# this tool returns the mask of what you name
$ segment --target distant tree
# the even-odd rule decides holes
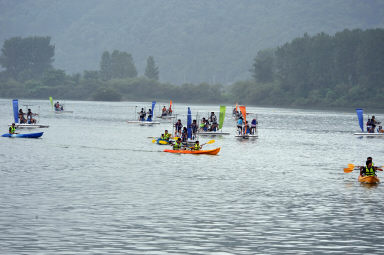
[[[57,69],[53,69],[45,72],[44,73],[41,80],[42,80],[42,83],[46,86],[62,86],[66,84],[67,77],[64,71],[62,70]]]
[[[145,76],[149,78],[150,79],[158,80],[159,78],[159,72],[158,67],[156,67],[154,59],[152,56],[149,56],[147,60],[147,65],[145,71]]]
[[[86,72],[85,70],[83,76],[85,80],[98,80],[99,78],[99,72],[97,71],[90,71],[86,70]]]
[[[259,51],[256,56],[254,60],[253,67],[250,71],[251,71],[253,77],[256,81],[264,83],[268,82],[272,82],[274,79],[274,52],[271,50],[265,50],[263,51]]]
[[[124,78],[133,78],[137,77],[137,72],[132,56],[126,52],[121,52],[117,50],[114,50],[111,55],[110,59],[111,65],[110,63],[111,71],[111,78],[123,79]]]
[[[102,55],[100,66],[100,78],[105,81],[109,80],[112,78],[111,67],[111,57],[108,51],[105,51]]]
[[[53,60],[55,47],[50,44],[51,37],[30,37],[24,38],[18,37],[14,37],[5,41],[2,48],[2,53],[0,56],[0,65],[7,70],[6,71],[9,77],[19,80],[24,80],[32,78],[40,78],[45,71],[52,68],[52,64]]]

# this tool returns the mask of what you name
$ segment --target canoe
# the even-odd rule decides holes
[[[164,152],[174,153],[185,154],[200,154],[217,155],[219,153],[220,149],[220,147],[215,149],[209,150],[201,150],[197,151],[189,150],[175,150],[165,149]]]
[[[2,137],[19,138],[38,138],[42,136],[43,134],[43,132],[39,132],[37,133],[18,134],[3,134]]]
[[[376,176],[363,176],[359,175],[358,180],[358,181],[362,183],[375,184],[380,182],[379,178]]]

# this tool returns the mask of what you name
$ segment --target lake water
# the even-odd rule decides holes
[[[169,154],[161,151],[168,146],[153,145],[151,137],[159,136],[165,129],[172,129],[170,122],[150,127],[127,124],[126,120],[134,118],[135,106],[149,108],[150,102],[91,102],[65,101],[66,110],[74,110],[73,114],[56,114],[50,111],[49,100],[20,100],[19,105],[30,104],[31,110],[40,113],[39,122],[50,126],[40,139],[20,139],[0,138],[0,254],[230,254],[384,254],[383,184],[368,186],[357,183],[358,171],[346,174],[343,169],[348,163],[363,164],[368,156],[372,156],[376,165],[384,165],[383,138],[360,138],[353,135],[359,129],[354,109],[345,112],[249,107],[248,111],[256,113],[260,124],[257,140],[240,140],[234,137],[235,123],[230,114],[232,109],[228,106],[224,130],[234,133],[228,136],[200,138],[201,144],[214,138],[216,142],[204,148],[222,147],[218,156]],[[11,100],[0,100],[0,126],[4,134],[12,120]],[[218,111],[220,106],[191,105],[192,115]],[[174,104],[174,110],[186,124],[187,105]],[[384,115],[376,114],[377,119],[384,120]],[[384,180],[383,172],[379,172],[379,177]]]

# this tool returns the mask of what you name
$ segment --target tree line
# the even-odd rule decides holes
[[[99,100],[108,101],[131,100],[163,100],[172,99],[177,101],[203,103],[234,103],[273,106],[363,106],[382,107],[381,101],[384,94],[384,49],[381,45],[384,41],[384,29],[358,30],[343,30],[333,36],[322,33],[313,36],[305,35],[276,48],[263,50],[258,52],[249,71],[253,79],[237,82],[229,86],[208,83],[175,85],[159,81],[159,70],[152,55],[148,57],[144,75],[139,76],[131,53],[116,50],[102,52],[100,59],[99,70],[86,70],[82,73],[68,75],[62,70],[53,68],[54,46],[50,44],[50,37],[15,37],[5,41],[0,56],[0,64],[4,69],[0,74],[0,96],[4,98],[18,97],[23,98],[45,98],[49,97],[82,100]]]
[[[382,107],[382,101],[384,94],[384,29],[374,29],[364,30],[356,29],[339,32],[332,36],[321,32],[313,37],[307,34],[277,48],[260,51],[254,59],[251,71],[254,80],[247,82],[240,82],[231,90],[237,99],[243,98],[248,102],[264,104],[307,106],[305,105],[326,106],[367,106]]]

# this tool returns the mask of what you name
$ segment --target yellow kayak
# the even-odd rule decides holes
[[[380,182],[379,178],[376,176],[363,176],[359,175],[358,180],[358,181],[362,183],[375,184]]]

